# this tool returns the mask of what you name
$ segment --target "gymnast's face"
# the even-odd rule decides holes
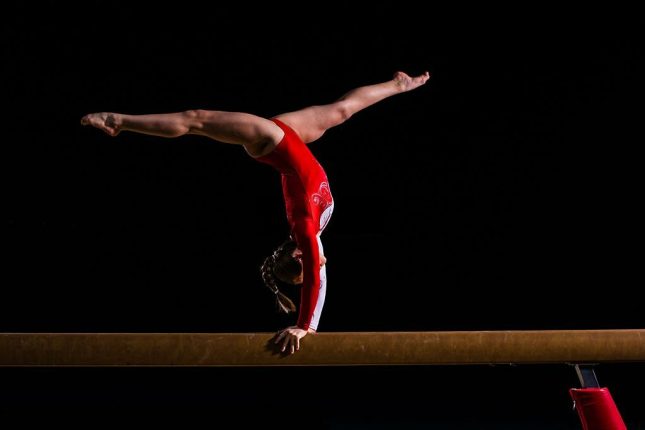
[[[291,279],[286,282],[293,284],[294,285],[298,285],[303,283],[303,271],[301,269],[299,274]],[[297,248],[292,252],[292,256],[300,265],[302,269],[302,252],[302,251]]]
[[[299,285],[303,283],[303,274],[301,270],[301,272],[297,277],[290,279],[292,280],[287,282],[293,285]]]
[[[299,272],[297,276],[289,275],[288,277],[285,273],[281,273],[282,276],[277,277],[282,281],[294,285],[299,285],[303,283],[302,257],[302,251],[296,248],[291,254],[292,261],[297,262],[300,267]],[[326,257],[320,253],[320,267],[323,267],[326,263]]]
[[[302,251],[296,248],[289,254],[284,254],[279,260],[279,262],[274,269],[274,273],[277,278],[283,282],[294,285],[302,284],[303,280],[302,261]]]

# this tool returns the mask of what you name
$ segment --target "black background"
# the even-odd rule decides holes
[[[640,288],[641,201],[639,159],[642,83],[632,21],[604,16],[580,21],[559,14],[511,11],[468,17],[455,13],[426,14],[399,4],[355,15],[327,4],[315,13],[288,6],[213,5],[93,2],[77,7],[48,4],[7,8],[2,31],[4,99],[3,142],[7,174],[3,219],[6,253],[0,330],[5,331],[271,332],[294,323],[294,317],[278,315],[257,271],[263,260],[288,234],[277,172],[250,159],[241,148],[190,135],[172,140],[122,132],[116,139],[78,124],[88,112],[161,113],[197,108],[248,112],[267,117],[311,105],[331,102],[353,87],[388,80],[395,70],[434,74],[426,86],[369,107],[310,146],[328,173],[337,208],[323,236],[328,264],[329,287],[319,331],[373,331],[633,328],[644,327]],[[172,411],[185,410],[237,414],[246,407],[278,415],[281,423],[293,412],[299,421],[315,418],[333,427],[443,423],[453,429],[534,422],[535,407],[550,428],[578,428],[565,390],[578,384],[572,368],[535,367],[520,368],[456,368],[273,370],[2,371],[9,382],[2,396],[9,408],[90,409]],[[628,423],[642,425],[642,365],[606,365],[598,374],[610,380]],[[424,379],[426,400],[398,392],[395,401],[345,389],[336,400],[314,398],[306,407],[310,384],[368,386],[380,378],[386,391],[408,392],[414,380]],[[404,419],[396,412],[408,406],[418,412]],[[395,412],[378,419],[388,401]],[[478,399],[482,387],[497,394]],[[210,386],[216,380],[226,388],[225,394]],[[340,407],[345,400],[357,409]]]

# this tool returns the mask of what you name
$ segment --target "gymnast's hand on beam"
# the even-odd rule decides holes
[[[288,351],[291,354],[298,350],[300,345],[300,340],[309,333],[313,333],[314,331],[310,329],[306,331],[302,329],[297,326],[291,326],[282,330],[277,334],[275,342],[277,345],[282,339],[282,344],[281,351],[284,352]]]

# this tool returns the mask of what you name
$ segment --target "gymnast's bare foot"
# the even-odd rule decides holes
[[[399,71],[394,74],[393,81],[398,85],[402,92],[409,91],[415,89],[424,84],[429,80],[431,75],[428,71],[425,72],[421,75],[415,77],[411,77],[403,72]]]
[[[90,125],[104,131],[104,132],[113,137],[118,135],[121,130],[119,114],[105,112],[95,113],[85,115],[81,120],[81,125]]]

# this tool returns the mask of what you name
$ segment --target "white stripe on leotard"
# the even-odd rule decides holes
[[[318,326],[325,300],[326,292],[327,281],[326,272],[326,266],[322,265],[320,268],[320,278],[319,293],[318,298],[313,314],[310,324],[310,329],[317,330]],[[322,243],[319,234],[317,237],[320,255],[324,255]]]

